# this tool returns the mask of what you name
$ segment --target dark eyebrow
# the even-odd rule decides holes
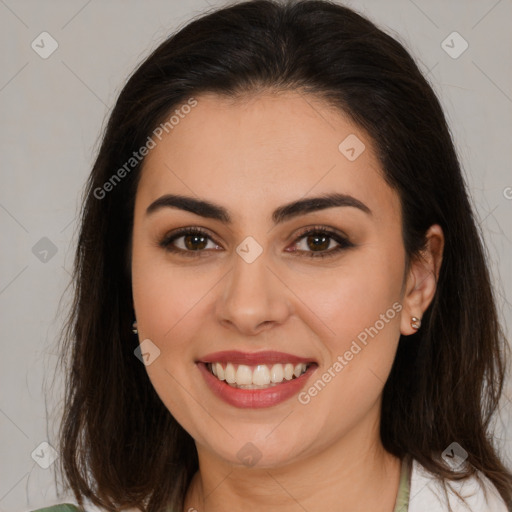
[[[276,224],[290,219],[299,215],[334,207],[353,207],[361,210],[370,215],[372,214],[371,209],[359,200],[349,195],[337,193],[330,193],[322,196],[302,199],[277,208],[272,215],[272,219]]]
[[[273,222],[277,224],[301,215],[316,211],[334,207],[354,207],[370,215],[372,214],[371,209],[359,200],[349,195],[337,193],[332,193],[317,197],[301,199],[279,207],[273,212],[272,217]],[[208,201],[180,195],[167,194],[162,196],[149,205],[146,211],[146,216],[166,207],[181,209],[206,218],[210,218],[228,224],[232,222],[231,216],[225,208]]]
[[[162,196],[149,205],[146,211],[146,216],[165,207],[181,209],[203,217],[210,218],[229,224],[231,220],[229,213],[224,207],[217,205],[205,200],[199,200],[191,197],[171,194],[167,194]]]

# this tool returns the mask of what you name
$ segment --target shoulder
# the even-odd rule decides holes
[[[476,476],[460,481],[447,481],[446,492],[441,482],[431,473],[414,459],[411,473],[409,507],[408,512],[446,512],[448,504],[454,512],[509,512],[506,505],[493,484],[483,474],[479,473],[480,481]],[[466,504],[458,497],[456,493],[465,498]]]

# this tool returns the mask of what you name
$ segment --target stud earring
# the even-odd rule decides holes
[[[132,331],[134,334],[138,334],[137,323],[137,321],[134,321],[132,325]]]
[[[412,318],[411,316],[411,327],[416,330],[417,330],[420,328],[421,324],[421,320],[418,318],[413,316]]]

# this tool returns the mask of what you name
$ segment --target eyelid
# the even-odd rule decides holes
[[[310,225],[299,229],[299,231],[294,233],[291,237],[293,239],[301,238],[306,234],[313,232],[319,232],[339,236],[337,237],[342,238],[348,242],[350,238],[345,233],[335,228],[330,227],[323,225]]]

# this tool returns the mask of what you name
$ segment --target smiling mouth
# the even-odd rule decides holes
[[[277,363],[269,365],[263,364],[252,365],[236,364],[229,362],[226,363],[214,362],[212,363],[206,363],[206,369],[219,380],[226,382],[230,387],[241,389],[264,389],[282,384],[297,378],[304,374],[310,366],[317,364],[315,363],[300,363],[296,364],[288,363],[283,364]]]

